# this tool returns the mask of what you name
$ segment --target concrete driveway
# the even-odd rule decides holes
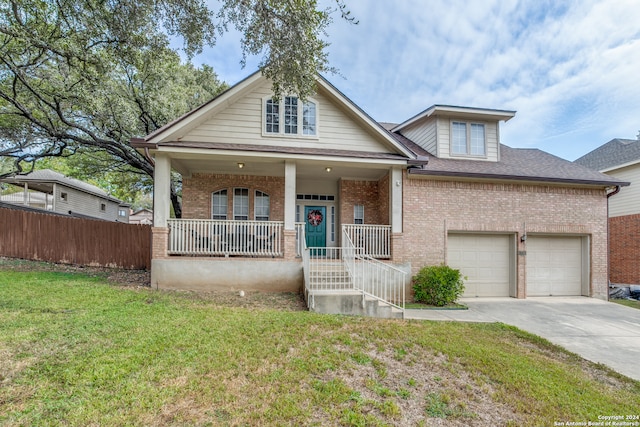
[[[500,298],[467,298],[459,300],[468,306],[470,310],[406,310],[405,319],[469,321],[474,322],[499,322],[506,323],[540,336],[577,354],[588,360],[606,365],[629,377],[640,380],[640,370],[638,366],[640,359],[640,310],[592,298],[582,297],[534,297],[526,299]]]

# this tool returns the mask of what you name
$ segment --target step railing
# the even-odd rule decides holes
[[[195,219],[167,219],[169,230],[168,254],[173,255],[222,256],[236,255],[241,256],[265,256],[278,257],[283,255],[282,240],[283,222],[271,221],[206,220]]]
[[[343,230],[343,247],[337,248],[324,247],[320,248],[304,248],[303,255],[303,265],[305,281],[305,289],[309,295],[310,305],[313,309],[313,292],[322,291],[338,293],[348,291],[355,291],[362,294],[362,303],[364,308],[365,298],[373,298],[396,308],[404,312],[405,306],[405,292],[407,277],[407,273],[402,270],[361,253],[361,249],[355,246],[346,230]]]

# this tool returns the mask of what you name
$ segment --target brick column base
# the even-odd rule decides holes
[[[283,233],[284,242],[283,245],[283,252],[285,260],[296,260],[296,230],[284,230]]]
[[[166,227],[152,227],[152,248],[151,259],[161,259],[168,258],[168,243],[169,229]]]
[[[407,255],[404,249],[404,242],[403,233],[392,233],[390,237],[391,253],[391,262],[398,263],[403,263],[407,259]]]

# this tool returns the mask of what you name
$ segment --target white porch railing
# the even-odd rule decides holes
[[[373,258],[387,259],[391,257],[391,246],[390,242],[391,232],[391,225],[375,225],[353,224],[344,224],[342,227],[344,233],[348,235],[355,247],[362,248],[362,253]]]
[[[170,230],[168,253],[174,255],[223,256],[233,255],[248,256],[282,256],[282,238],[283,222],[269,221],[204,220],[196,219],[171,219],[167,221]]]

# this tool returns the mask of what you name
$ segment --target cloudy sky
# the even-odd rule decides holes
[[[636,138],[640,129],[640,0],[586,0],[566,1],[544,0],[344,0],[359,24],[350,25],[336,14],[328,33],[330,62],[341,74],[326,76],[336,87],[378,121],[401,122],[434,104],[439,104],[517,110],[517,116],[502,126],[502,142],[513,147],[536,147],[571,161],[614,138]],[[257,60],[250,60],[244,70],[240,65],[240,45],[236,34],[227,34],[212,48],[195,58],[195,62],[211,64],[221,78],[232,85],[256,70]],[[332,0],[320,0],[320,4],[333,5]]]

